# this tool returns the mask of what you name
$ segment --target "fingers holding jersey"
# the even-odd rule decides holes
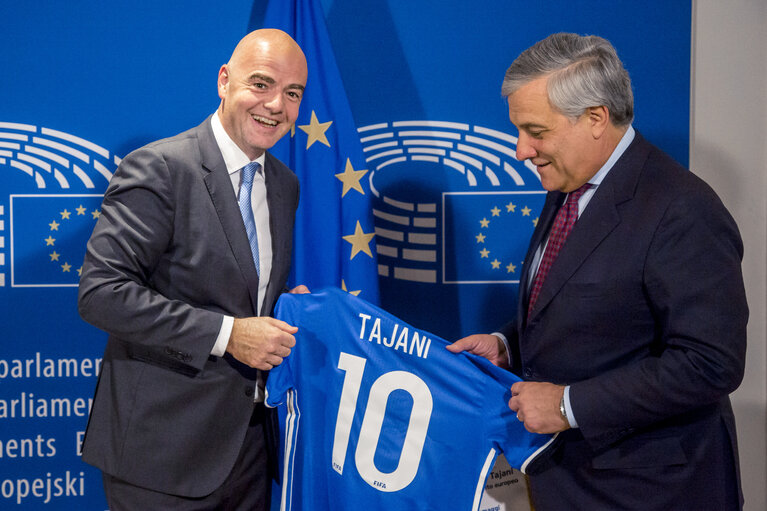
[[[534,433],[554,433],[568,429],[569,425],[561,415],[559,406],[564,390],[563,386],[545,382],[515,382],[511,388],[512,397],[509,402],[509,408],[516,413],[516,418],[523,423],[527,430]]]
[[[447,346],[448,350],[454,353],[458,353],[465,351],[485,358],[497,366],[507,368],[508,366],[507,352],[505,344],[501,339],[494,335],[490,334],[475,334],[463,338]]]
[[[273,367],[282,363],[282,360],[290,354],[292,347],[296,345],[294,335],[299,329],[285,322],[271,317],[252,317],[250,318],[235,318],[227,349],[229,353],[242,363],[260,370],[269,370]]]

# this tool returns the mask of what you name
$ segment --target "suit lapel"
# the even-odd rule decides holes
[[[285,182],[275,170],[272,154],[266,153],[265,168],[264,168],[267,192],[267,203],[269,211],[269,221],[273,254],[289,254],[289,238],[293,233],[288,227],[287,219],[291,213],[288,208],[289,201],[285,199]],[[264,301],[264,309],[272,301],[268,298],[280,293],[282,289],[274,289],[275,283],[279,281],[278,277],[285,260],[283,257],[273,257],[270,277],[265,294],[267,298]]]
[[[544,241],[549,231],[558,210],[567,195],[560,192],[551,192],[546,195],[545,202],[537,225],[532,236],[524,261],[520,285],[518,315],[518,325],[525,324],[529,300],[530,278],[530,270],[536,252],[538,248]]]
[[[611,231],[619,224],[620,220],[615,204],[613,192],[609,184],[602,183],[599,187],[589,203],[586,209],[576,223],[552,265],[542,287],[536,303],[535,313],[531,316],[531,320],[544,309],[592,252]]]
[[[210,126],[210,118],[199,127],[198,134],[202,166],[205,172],[204,181],[233,254],[241,271],[243,278],[247,285],[254,315],[258,314],[257,310],[259,281],[243,222],[228,172]]]
[[[589,256],[621,221],[617,205],[632,198],[643,166],[648,154],[648,144],[637,131],[634,140],[605,178],[576,223],[565,244],[561,249],[548,274],[539,294],[536,305],[536,311],[530,319],[533,320],[560,291],[565,284]],[[548,225],[537,240],[533,239],[529,251],[533,254],[548,233]],[[547,211],[547,222],[550,224],[562,200],[561,196],[552,211]],[[526,315],[527,298],[524,302]],[[532,258],[529,252],[528,257]]]

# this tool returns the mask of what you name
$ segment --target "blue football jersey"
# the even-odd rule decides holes
[[[266,388],[266,405],[288,404],[285,425],[285,453],[281,510],[342,510],[369,511],[398,509],[417,510],[478,510],[486,478],[501,450],[511,466],[525,471],[553,440],[553,436],[528,433],[507,406],[511,386],[519,378],[474,355],[449,353],[445,340],[410,325],[368,303],[341,290],[329,288],[315,294],[283,294],[277,303],[275,316],[299,328],[296,345],[289,357],[269,373]]]

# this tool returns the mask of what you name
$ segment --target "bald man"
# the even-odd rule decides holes
[[[268,509],[271,479],[276,473],[276,418],[263,404],[264,372],[281,363],[295,344],[296,327],[270,317],[278,295],[286,290],[299,185],[295,174],[266,151],[287,133],[297,118],[307,76],[306,58],[294,40],[279,30],[257,30],[242,39],[218,75],[219,110],[198,126],[171,138],[155,142],[130,153],[118,167],[105,194],[100,217],[88,244],[79,291],[79,310],[82,318],[110,334],[83,446],[83,460],[101,469],[110,509],[249,510]],[[290,292],[308,292],[303,285]]]

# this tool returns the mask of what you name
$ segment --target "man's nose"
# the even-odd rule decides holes
[[[273,96],[267,100],[264,104],[267,109],[273,113],[281,112],[283,108],[283,96],[281,92],[275,92]]]
[[[516,156],[518,161],[523,161],[534,157],[538,154],[531,142],[531,138],[526,134],[524,132],[520,131],[517,143],[516,150]]]

